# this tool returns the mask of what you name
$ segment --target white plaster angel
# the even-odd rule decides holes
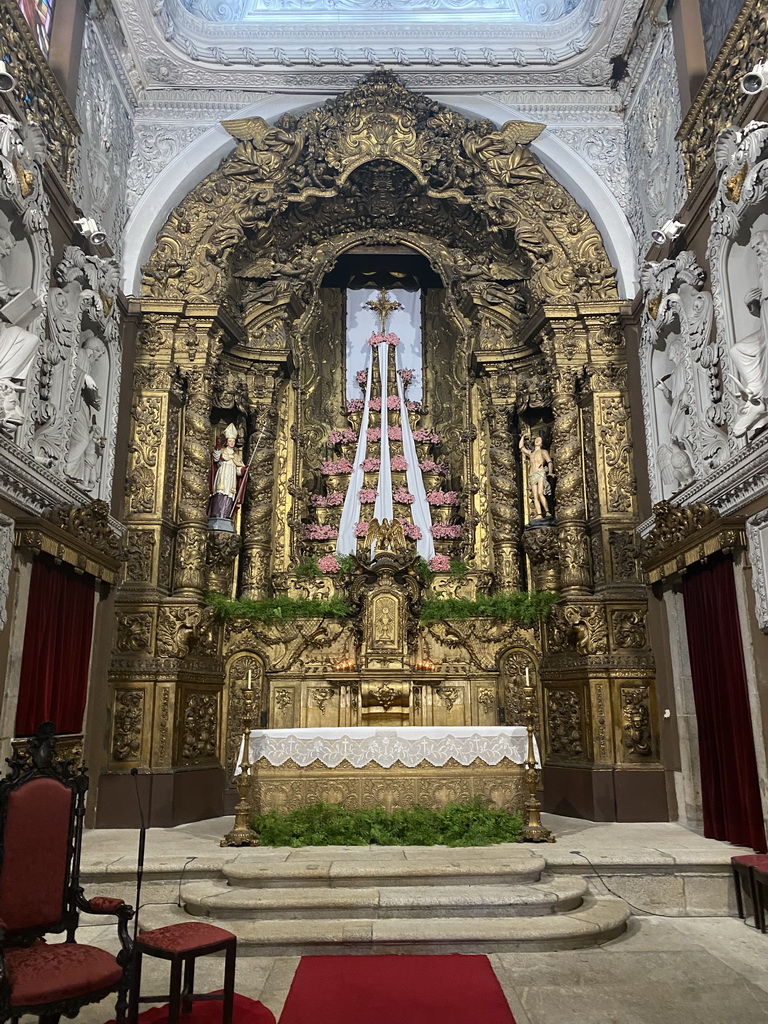
[[[767,301],[761,297],[761,288],[753,288],[746,294],[745,301],[750,313],[760,321],[760,327],[735,343],[729,351],[730,361],[737,375],[728,374],[735,396],[740,403],[739,413],[732,427],[733,434],[738,437],[762,428],[768,423],[768,342],[766,338],[764,307]]]

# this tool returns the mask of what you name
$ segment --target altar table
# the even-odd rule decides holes
[[[438,807],[479,797],[508,810],[521,810],[525,796],[523,780],[527,748],[527,729],[517,726],[411,727],[356,727],[253,730],[249,750],[253,771],[252,800],[255,810],[279,809],[287,810],[321,801],[344,804],[351,807],[385,806],[390,809],[415,805]]]

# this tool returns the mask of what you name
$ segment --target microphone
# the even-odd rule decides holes
[[[139,770],[135,767],[129,772],[133,777],[139,813],[140,827],[137,868],[137,882],[135,903],[134,930],[133,938],[135,943],[138,931],[138,923],[143,872],[145,855],[146,835],[146,827],[142,803],[138,783]]]

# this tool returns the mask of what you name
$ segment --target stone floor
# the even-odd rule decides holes
[[[538,953],[492,954],[490,958],[518,1024],[768,1024],[768,937],[735,918],[682,918],[638,914],[631,919],[626,934],[603,945],[585,950]],[[605,864],[632,851],[665,858],[730,857],[736,848],[706,840],[675,824],[608,825],[548,817],[548,824],[557,832],[559,843],[545,851],[557,861],[575,864],[584,853],[594,864]],[[261,1000],[279,1018],[299,957],[240,958],[236,986],[239,993]],[[148,851],[153,858],[230,857],[230,851],[214,849],[213,843],[230,824],[224,819],[150,832]],[[87,833],[84,861],[92,866],[135,858],[136,833],[115,831]],[[198,990],[212,990],[221,986],[223,960],[211,958],[197,962]],[[161,992],[167,982],[167,970],[159,961],[145,960],[143,991]],[[80,930],[79,939],[116,950],[113,930],[88,923]],[[112,1014],[112,1007],[107,1002],[83,1009],[77,1020],[84,1024],[103,1024]]]

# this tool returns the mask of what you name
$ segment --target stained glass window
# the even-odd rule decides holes
[[[34,35],[35,39],[44,55],[47,59],[49,48],[51,23],[54,0],[18,0],[19,6]]]

